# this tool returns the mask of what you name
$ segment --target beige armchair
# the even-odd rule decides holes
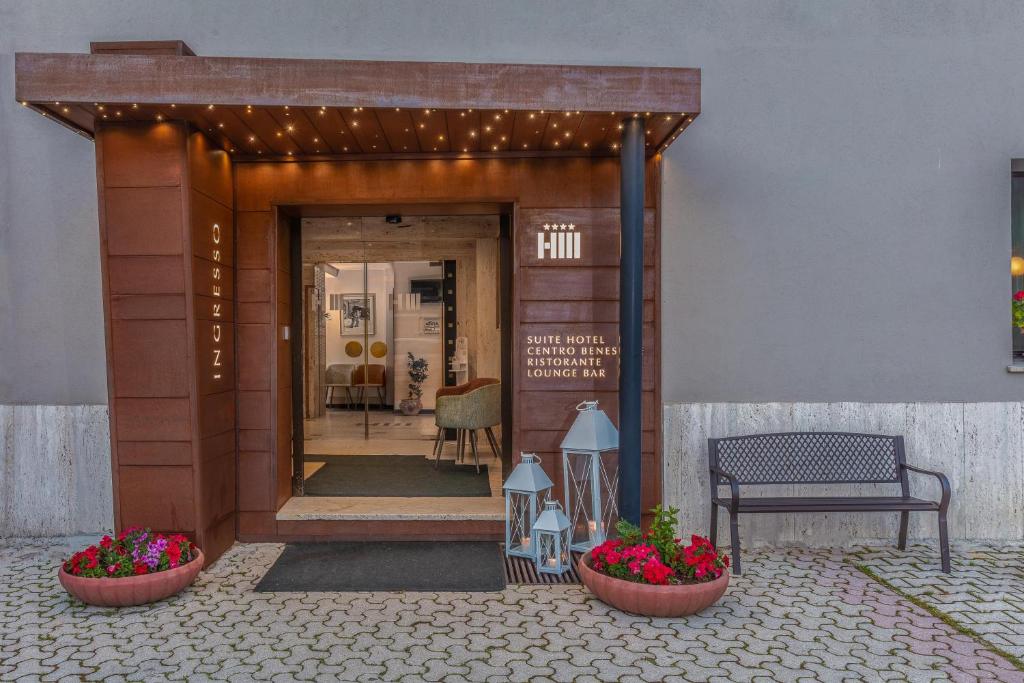
[[[435,411],[435,422],[438,428],[435,446],[435,467],[439,467],[440,457],[445,443],[444,434],[446,429],[456,429],[457,459],[461,463],[464,459],[467,436],[471,447],[477,471],[480,472],[476,431],[483,429],[496,458],[500,459],[500,449],[492,428],[501,423],[501,385],[499,380],[491,378],[478,378],[457,387],[444,387],[438,390]]]
[[[352,386],[352,374],[355,366],[352,364],[330,364],[325,371],[325,402],[328,407],[333,403],[335,389],[342,388],[345,390],[347,400],[346,407],[350,407],[353,403],[353,398],[351,390]]]

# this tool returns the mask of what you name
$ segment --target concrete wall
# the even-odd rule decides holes
[[[1013,0],[972,3],[939,0],[816,2],[600,2],[569,4],[418,0],[399,2],[248,2],[189,3],[40,1],[0,4],[0,267],[0,403],[99,404],[106,402],[93,149],[89,142],[18,106],[13,99],[13,51],[87,51],[89,40],[183,38],[200,54],[298,57],[696,66],[703,69],[703,115],[666,154],[663,195],[663,397],[684,403],[951,402],[1017,402],[1024,394],[1024,376],[1005,373],[1009,355],[1010,158],[1024,156],[1020,111],[1024,111],[1024,6]],[[681,468],[694,466],[674,440],[697,438],[673,422],[665,455]],[[998,423],[983,422],[979,438],[1000,441],[1007,437]],[[940,426],[940,432],[957,424],[956,409]]]
[[[703,116],[666,154],[664,222],[664,397],[682,401],[806,401],[1017,400],[1024,378],[1005,373],[1009,353],[1009,159],[1024,154],[1019,115],[1024,109],[1024,6],[1012,0],[972,3],[949,0],[814,2],[598,2],[570,5],[530,2],[249,2],[187,3],[42,0],[0,6],[0,175],[2,190],[0,253],[0,357],[18,359],[3,366],[0,403],[102,403],[105,399],[92,145],[13,102],[13,51],[87,51],[90,40],[180,37],[201,54],[376,59],[507,61],[695,66],[703,69]]]
[[[909,464],[945,473],[951,482],[952,496],[948,519],[951,539],[1024,539],[1024,404],[1018,402],[984,403],[847,403],[670,403],[665,406],[663,427],[666,435],[665,502],[680,508],[684,529],[707,530],[710,517],[707,466],[707,439],[740,434],[791,431],[844,431],[904,435]],[[811,545],[841,545],[875,539],[895,540],[899,513],[818,513],[797,515],[740,515],[740,535],[744,543],[801,543]],[[898,495],[899,485],[832,485],[827,487],[783,486],[740,487],[742,496],[827,495]],[[916,538],[937,538],[935,513],[912,513],[910,535]],[[934,477],[911,474],[911,495],[937,501],[941,492]],[[728,540],[728,516],[721,512],[719,528]]]

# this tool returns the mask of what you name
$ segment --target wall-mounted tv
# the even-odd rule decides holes
[[[419,294],[421,303],[438,303],[443,301],[442,279],[412,279],[410,282],[410,291],[415,294]]]

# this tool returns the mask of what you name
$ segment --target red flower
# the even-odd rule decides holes
[[[651,557],[643,567],[643,577],[649,583],[657,585],[664,585],[668,583],[668,578],[673,574],[673,570],[656,559]]]
[[[182,551],[181,550],[181,545],[177,543],[173,543],[167,546],[166,551],[168,555],[171,567],[176,567],[180,560]]]
[[[149,570],[146,564],[142,562],[137,562],[134,566],[134,574],[139,575],[148,574]]]
[[[1016,292],[1014,295],[1014,300],[1019,301],[1024,301],[1024,290],[1023,290]]]
[[[110,549],[113,543],[113,539],[108,535],[104,535],[100,542],[100,546],[104,549]]]

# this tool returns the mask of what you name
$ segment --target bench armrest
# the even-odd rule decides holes
[[[900,466],[906,470],[917,473],[936,477],[939,481],[941,488],[940,510],[943,514],[947,510],[951,496],[951,487],[948,478],[942,473],[917,467],[904,463]]]
[[[730,487],[732,501],[732,505],[734,510],[738,508],[739,498],[739,487],[735,476],[719,468],[713,466],[709,466],[709,470],[714,476],[715,490],[719,484],[718,477],[723,477],[727,479]],[[715,492],[713,489],[712,496],[714,497]]]

